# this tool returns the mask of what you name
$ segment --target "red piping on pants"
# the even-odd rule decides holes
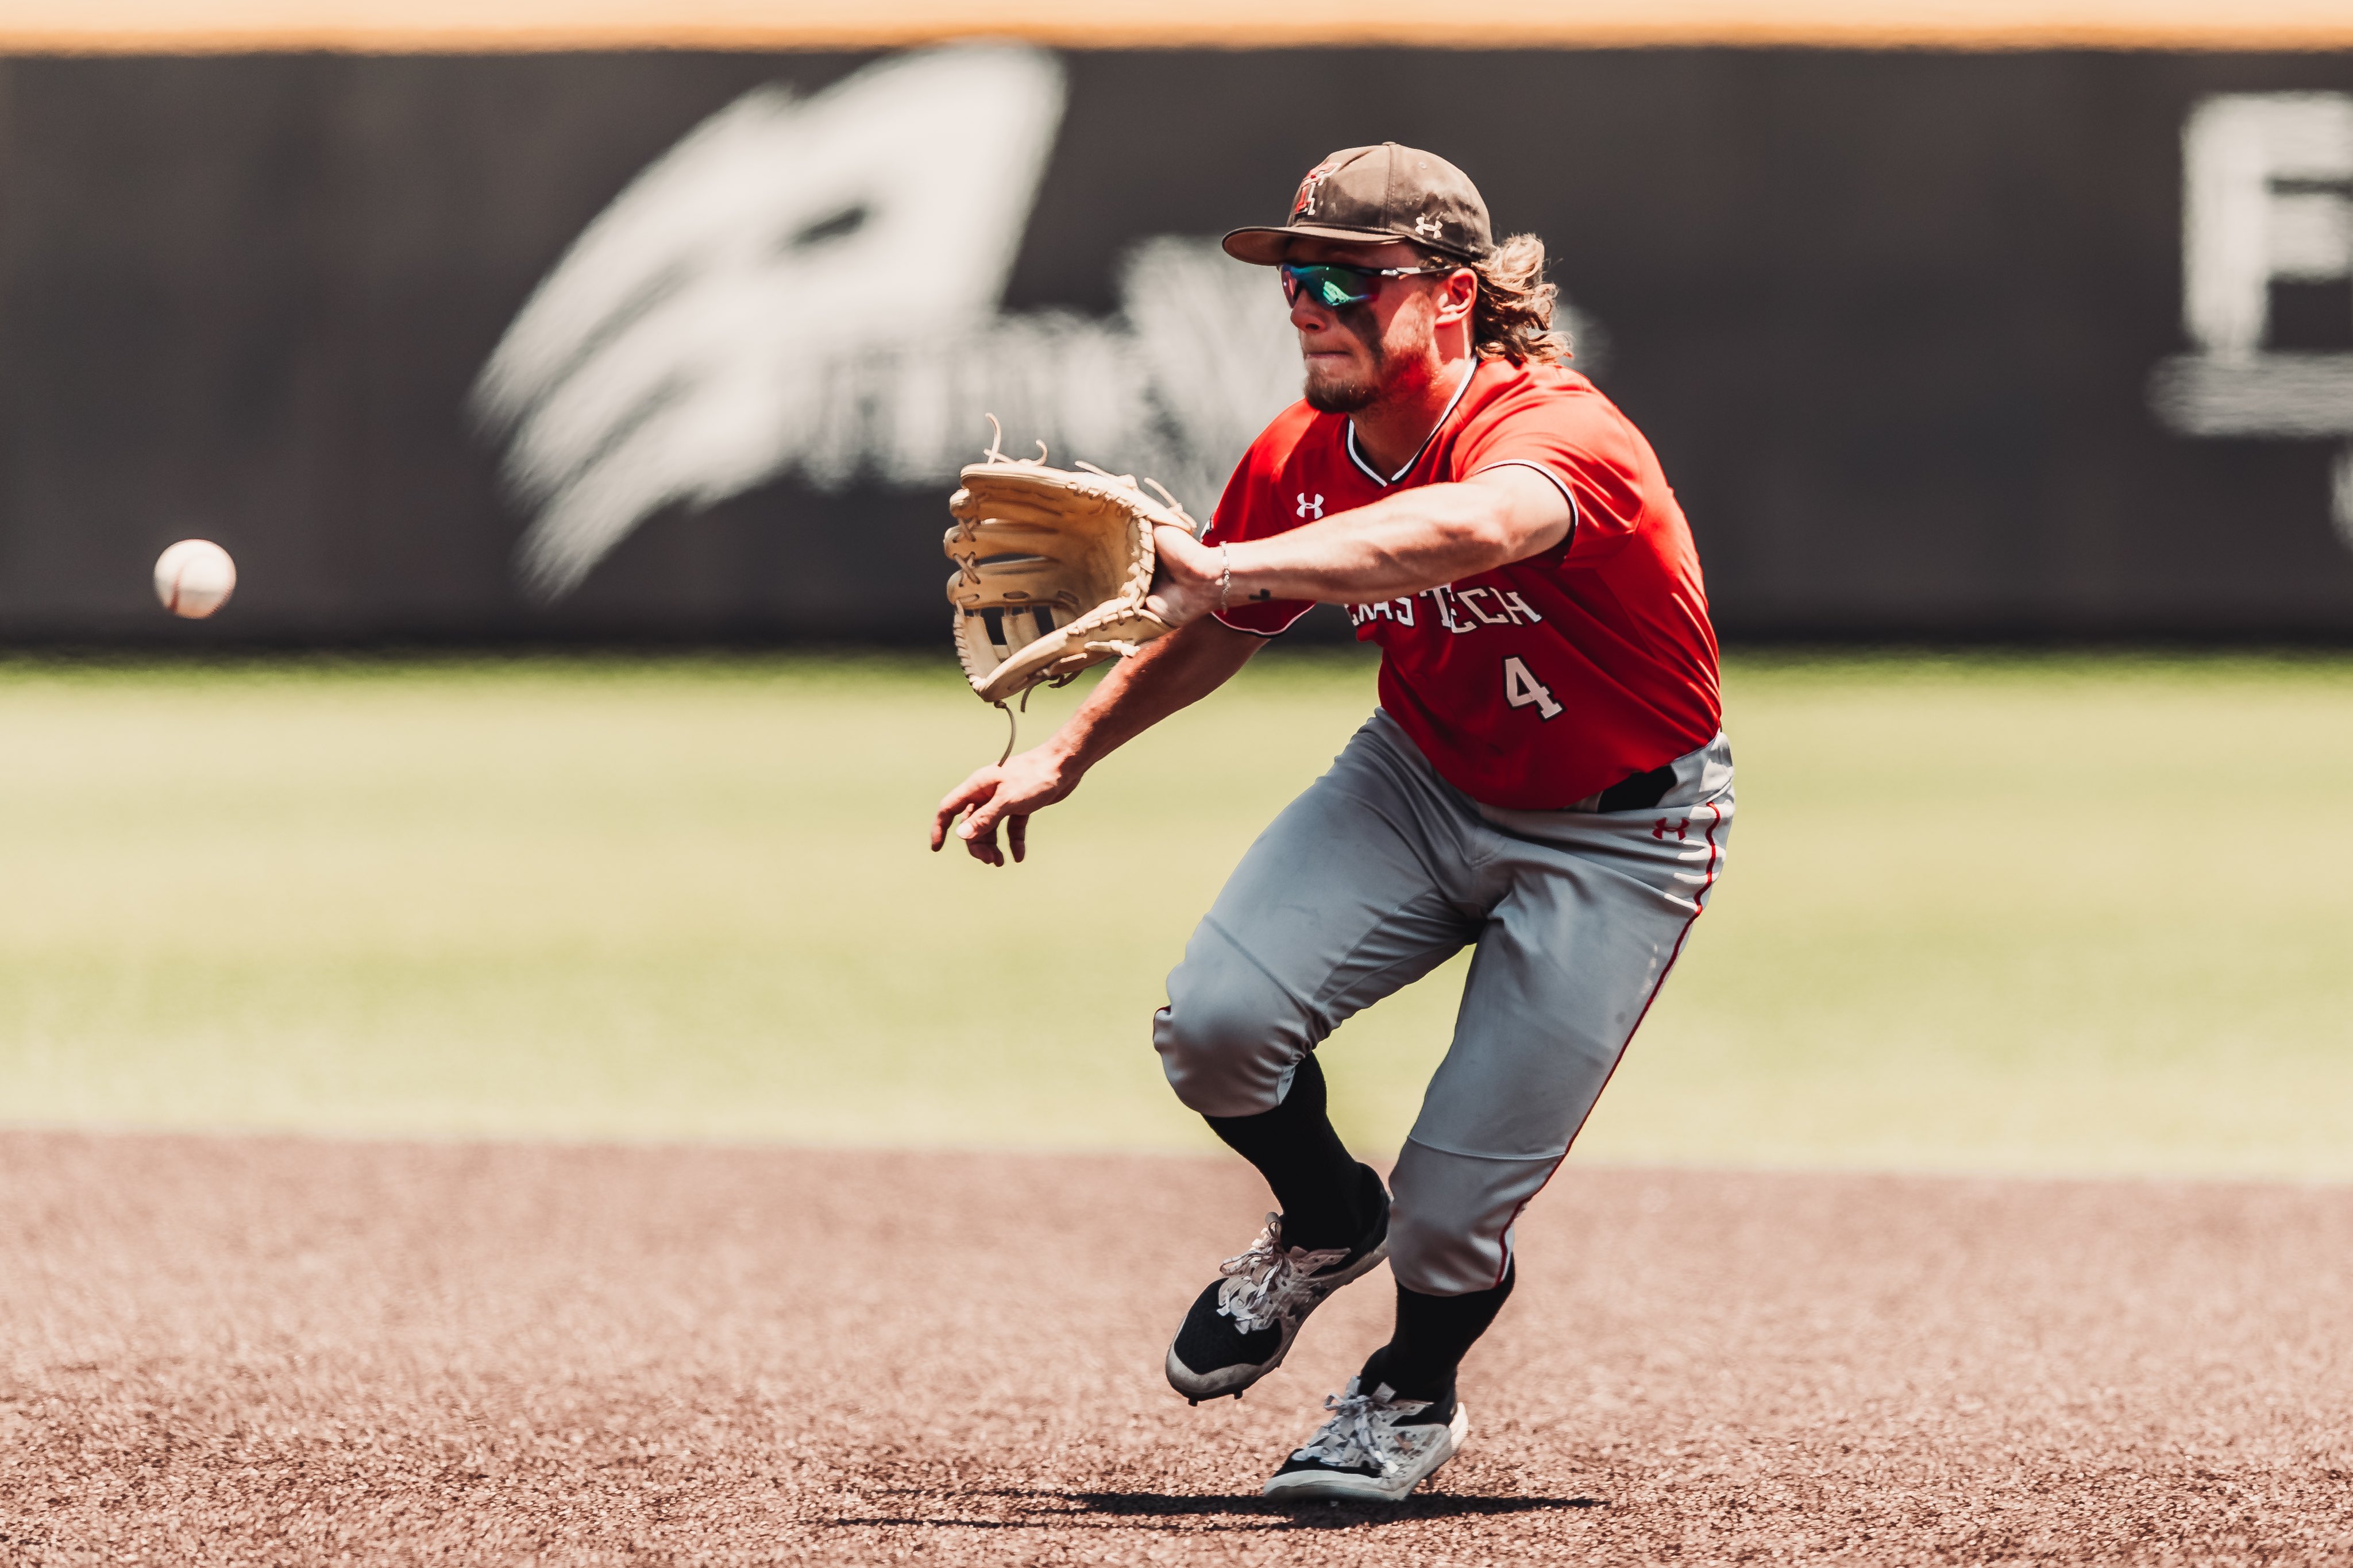
[[[1692,927],[1704,909],[1704,900],[1717,876],[1719,856],[1715,836],[1722,819],[1721,808],[1709,802],[1712,818],[1705,834],[1709,855],[1703,885],[1694,898],[1694,912],[1685,921],[1669,957],[1634,1023],[1613,1060],[1608,1075],[1577,1128],[1573,1131],[1567,1146],[1535,1191],[1515,1206],[1501,1235],[1507,1238],[1523,1210],[1549,1184],[1608,1086],[1680,954]],[[1500,1287],[1512,1264],[1511,1251],[1508,1245],[1503,1246],[1503,1259],[1490,1289]]]

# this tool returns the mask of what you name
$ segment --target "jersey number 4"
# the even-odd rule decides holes
[[[1502,668],[1505,702],[1513,709],[1535,706],[1541,720],[1548,721],[1564,711],[1564,707],[1556,700],[1550,689],[1534,677],[1521,658],[1509,656],[1503,660]]]

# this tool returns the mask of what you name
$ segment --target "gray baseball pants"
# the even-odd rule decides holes
[[[1177,1098],[1205,1116],[1261,1114],[1282,1102],[1296,1064],[1354,1013],[1421,977],[1468,944],[1475,949],[1451,1043],[1392,1173],[1391,1266],[1398,1283],[1424,1294],[1460,1295],[1497,1286],[1508,1267],[1516,1215],[1549,1178],[1592,1108],[1720,876],[1734,807],[1733,766],[1725,736],[1676,760],[1672,784],[1657,805],[1637,812],[1518,812],[1483,806],[1444,782],[1390,716],[1377,710],[1323,774],[1252,845],[1190,941],[1155,1021],[1155,1044]]]

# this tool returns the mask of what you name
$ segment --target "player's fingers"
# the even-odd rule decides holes
[[[932,831],[931,847],[935,851],[942,847],[956,816],[976,802],[987,799],[994,791],[994,780],[984,780],[983,775],[995,770],[980,770],[943,798],[936,810]]]
[[[979,847],[986,846],[989,856],[997,856],[997,828],[999,818],[1005,815],[1009,804],[1007,793],[1000,784],[991,789],[987,798],[968,810],[955,831],[978,852]],[[990,861],[998,864],[1001,858]]]
[[[993,837],[997,813],[994,808],[996,803],[993,795],[990,799],[976,804],[965,814],[955,830],[958,836],[969,842]]]
[[[1007,837],[1012,859],[1017,862],[1023,861],[1026,854],[1026,830],[1029,818],[1024,815],[1013,815],[1007,821]]]
[[[1004,862],[1003,853],[998,846],[995,826],[992,822],[985,828],[969,836],[965,840],[966,852],[974,858],[992,866],[1001,866]],[[963,834],[972,824],[968,816],[966,822],[958,831]]]

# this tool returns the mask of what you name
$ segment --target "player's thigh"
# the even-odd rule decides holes
[[[1545,1184],[1593,1106],[1657,985],[1694,908],[1601,867],[1570,865],[1516,883],[1479,940],[1451,1042],[1393,1173],[1392,1267],[1400,1283],[1419,1291],[1447,1295],[1484,1289],[1499,1282],[1510,1253],[1510,1229],[1520,1209]]]
[[[1493,1160],[1546,1159],[1564,1153],[1604,1087],[1678,951],[1697,908],[1662,853],[1641,875],[1573,856],[1535,856],[1497,908],[1477,943],[1449,1052],[1433,1078],[1411,1137],[1435,1149]]]

